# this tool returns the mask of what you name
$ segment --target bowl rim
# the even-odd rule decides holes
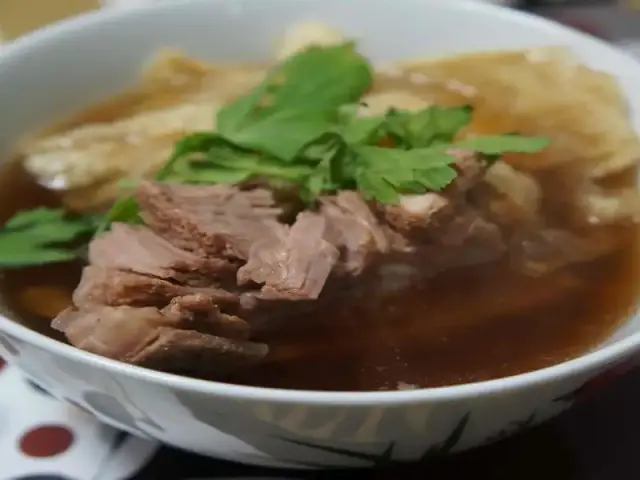
[[[140,367],[86,352],[32,330],[0,314],[0,336],[5,333],[37,348],[79,363],[152,384],[157,383],[176,390],[196,392],[207,395],[245,400],[290,404],[356,406],[395,405],[458,400],[519,390],[602,369],[630,356],[640,345],[640,332],[594,351],[588,352],[578,357],[546,368],[492,380],[443,387],[390,391],[325,391],[272,388],[238,385],[221,382],[191,378]],[[179,2],[159,2],[122,9],[101,8],[53,23],[23,36],[4,46],[0,52],[0,62],[11,57],[20,56],[23,50],[36,49],[40,45],[67,33],[93,27],[108,19],[113,21],[162,9],[166,11],[204,3],[224,5],[230,1],[250,3],[266,0],[183,0]],[[593,36],[540,17],[504,6],[475,0],[459,0],[447,2],[440,0],[402,0],[411,3],[430,4],[438,8],[450,8],[501,17],[514,22],[569,35],[600,46],[630,65],[640,73],[640,65],[632,56]],[[314,3],[319,0],[296,0],[300,2]]]

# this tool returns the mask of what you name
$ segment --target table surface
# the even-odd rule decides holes
[[[631,372],[608,388],[587,399],[557,419],[520,436],[494,445],[451,457],[441,462],[423,466],[409,466],[399,469],[362,472],[360,476],[366,478],[416,477],[430,474],[432,478],[518,480],[560,479],[565,480],[598,480],[611,479],[620,480],[640,478],[640,461],[637,456],[640,448],[640,410],[637,406],[640,399],[640,369]],[[164,447],[134,479],[139,480],[230,478],[320,478],[326,477],[334,479],[353,477],[353,472],[322,474],[311,472],[286,472],[266,471],[198,457]],[[0,0],[0,29],[4,38],[11,39],[26,31],[68,15],[97,7],[98,0],[32,0],[25,2],[14,0]],[[640,22],[637,30],[640,37]]]

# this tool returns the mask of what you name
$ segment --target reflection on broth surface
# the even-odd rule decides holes
[[[345,144],[322,144],[322,156],[331,151],[334,175],[341,150],[369,166],[368,180],[344,170],[338,187],[322,183],[311,204],[300,201],[309,185],[276,162],[288,154],[283,145],[315,122],[296,110],[282,143],[270,143],[256,133],[236,137],[220,108],[261,84],[264,66],[214,67],[170,53],[148,68],[139,89],[92,108],[39,137],[24,140],[16,157],[0,174],[1,220],[38,206],[62,207],[79,213],[100,212],[113,204],[120,179],[147,179],[166,162],[173,144],[190,132],[211,130],[212,111],[218,112],[217,129],[231,145],[203,136],[208,145],[191,164],[177,164],[164,183],[142,182],[134,190],[144,227],[132,224],[139,216],[122,217],[124,209],[116,211],[116,224],[89,245],[89,267],[81,260],[5,270],[1,290],[17,321],[58,340],[67,338],[77,347],[138,365],[235,383],[273,387],[330,390],[382,390],[449,385],[497,378],[546,367],[575,357],[597,346],[620,324],[635,305],[638,285],[636,167],[640,146],[625,116],[624,102],[612,78],[573,63],[563,50],[542,50],[470,55],[385,69],[375,74],[372,88],[364,87],[347,125],[335,126]],[[393,152],[398,171],[413,153],[432,155],[442,146],[438,174],[413,169],[419,187],[389,173],[380,185],[370,176],[381,155]],[[480,136],[499,135],[490,141],[526,142],[529,137],[503,136],[504,132],[549,136],[549,148],[477,146]],[[237,186],[176,186],[212,161],[219,164],[204,183],[233,183]],[[259,113],[286,103],[277,90],[253,106]],[[302,149],[289,162],[304,173],[316,152]],[[262,173],[223,181],[248,161]],[[297,74],[291,70],[270,89],[281,88]]]

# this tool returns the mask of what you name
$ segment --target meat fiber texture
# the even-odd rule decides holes
[[[504,254],[505,245],[501,230],[467,200],[467,193],[485,174],[480,162],[469,152],[455,151],[459,176],[444,192],[402,197],[398,205],[390,206],[365,201],[357,191],[344,191],[320,198],[316,209],[299,211],[290,224],[282,220],[290,216],[267,189],[223,185],[197,186],[145,181],[135,191],[144,225],[114,224],[110,230],[94,239],[89,248],[89,263],[74,294],[74,306],[55,318],[52,326],[64,332],[72,345],[104,356],[157,369],[218,378],[260,361],[268,352],[268,346],[252,340],[262,329],[286,328],[286,320],[329,299],[334,303],[345,293],[384,294],[448,268],[490,261]]]

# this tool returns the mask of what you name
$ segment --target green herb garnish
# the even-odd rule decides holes
[[[68,247],[69,243],[94,233],[96,228],[96,219],[90,216],[73,218],[67,216],[62,209],[38,208],[33,210],[19,212],[8,221],[0,231],[0,267],[11,268],[60,262],[72,260],[78,257],[78,252]]]
[[[452,165],[456,160],[446,152],[450,147],[478,151],[489,164],[508,152],[533,153],[545,148],[549,142],[546,138],[521,136],[512,134],[477,137],[456,141],[457,133],[471,122],[472,109],[468,106],[432,106],[416,113],[392,109],[378,117],[361,117],[357,115],[360,99],[372,87],[373,77],[371,65],[357,53],[352,43],[328,47],[312,47],[291,57],[270,71],[262,83],[252,91],[224,107],[217,114],[217,131],[193,133],[179,141],[166,165],[155,176],[155,180],[197,184],[236,183],[255,178],[261,178],[275,185],[294,185],[305,202],[312,206],[318,196],[342,190],[359,190],[365,198],[385,203],[396,203],[400,194],[442,190],[459,175]],[[57,219],[61,230],[71,236],[49,239],[37,235],[41,223],[46,226],[45,218],[36,218],[21,235],[34,237],[24,241],[23,256],[9,254],[16,265],[62,261],[73,257],[73,252],[52,246],[71,240],[88,230],[81,230],[77,220],[64,219],[61,213]],[[116,202],[97,227],[99,234],[113,222],[141,223],[138,206],[132,197],[125,197]],[[24,213],[11,220],[2,235],[11,235],[10,225]],[[7,252],[17,248],[8,242]],[[10,242],[18,243],[15,237],[8,236]],[[5,245],[0,242],[0,255]],[[0,267],[8,264],[0,259]]]

